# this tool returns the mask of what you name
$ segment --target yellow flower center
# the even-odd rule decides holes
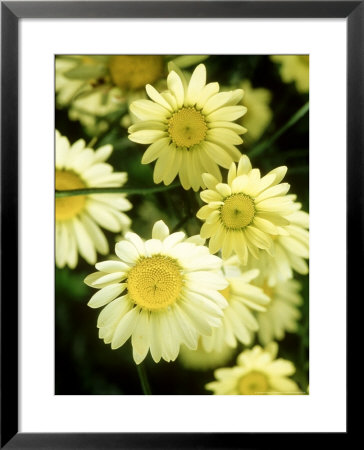
[[[250,196],[241,193],[233,194],[225,199],[223,206],[221,207],[220,214],[221,220],[226,228],[235,230],[243,228],[251,224],[255,215],[255,207],[254,202]]]
[[[109,69],[112,80],[116,86],[126,89],[136,89],[144,88],[144,85],[153,83],[163,76],[163,56],[159,55],[115,55],[110,58],[109,65]]]
[[[245,375],[241,378],[238,383],[238,390],[241,395],[258,395],[265,394],[268,390],[269,384],[266,375],[260,372],[253,371]]]
[[[274,291],[274,287],[273,286],[269,286],[267,282],[264,282],[262,289],[265,294],[272,299]]]
[[[55,208],[56,220],[67,220],[72,218],[76,216],[84,207],[86,199],[86,196],[70,196],[72,197],[56,198],[55,204]],[[81,179],[77,174],[71,171],[65,170],[56,170],[55,175],[55,190],[66,190],[81,189],[86,187],[85,183]]]
[[[203,114],[192,107],[184,107],[173,114],[169,121],[168,130],[171,138],[177,147],[185,147],[189,148],[199,143],[204,140],[208,128]]]
[[[224,289],[219,291],[225,298],[228,302],[230,298],[230,285],[229,285]]]
[[[151,311],[159,310],[167,307],[173,304],[177,299],[180,293],[182,286],[182,280],[181,269],[176,260],[168,256],[162,255],[154,255],[150,257],[141,257],[133,268],[129,271],[127,283],[129,295],[136,304]]]

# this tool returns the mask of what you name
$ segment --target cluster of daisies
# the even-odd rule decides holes
[[[217,82],[207,82],[206,66],[200,63],[191,74],[183,71],[177,61],[169,61],[167,78],[162,60],[153,62],[155,69],[150,84],[136,61],[128,65],[127,56],[89,57],[86,65],[79,66],[79,57],[65,58],[69,77],[74,75],[74,90],[62,87],[60,97],[66,102],[79,91],[78,102],[88,97],[90,86],[77,79],[82,70],[99,74],[97,88],[117,89],[121,99],[123,90],[145,88],[145,95],[129,102],[129,140],[147,146],[141,160],[142,164],[154,163],[153,181],[167,186],[177,179],[184,190],[194,190],[200,198],[200,208],[194,212],[201,223],[199,235],[189,236],[183,231],[171,232],[163,220],[156,220],[147,239],[132,231],[131,221],[126,213],[133,207],[125,194],[99,193],[96,188],[121,187],[128,181],[126,172],[115,172],[107,161],[113,150],[111,144],[92,150],[82,139],[71,145],[67,138],[56,132],[56,161],[55,184],[58,191],[76,190],[75,194],[56,198],[56,263],[58,267],[76,267],[79,255],[97,269],[85,278],[86,285],[96,289],[88,304],[92,308],[102,308],[97,320],[100,338],[113,349],[118,349],[130,340],[135,363],[140,364],[149,353],[154,362],[178,360],[188,368],[198,370],[220,367],[215,372],[216,379],[205,387],[215,394],[297,394],[301,391],[291,377],[295,371],[293,363],[278,357],[278,341],[283,339],[286,332],[296,333],[300,317],[301,287],[293,273],[308,274],[308,217],[284,180],[287,168],[278,166],[263,176],[237,146],[243,143],[242,135],[249,131],[241,120],[247,112],[243,89],[222,90]],[[103,229],[122,235],[115,244],[115,253],[104,258],[97,254],[108,255],[110,251]],[[242,344],[245,350],[237,356],[235,367],[224,367],[234,356],[236,347]]]

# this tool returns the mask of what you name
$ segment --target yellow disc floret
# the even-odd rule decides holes
[[[168,256],[162,255],[154,255],[150,257],[141,257],[133,268],[129,272],[127,281],[127,285],[130,297],[140,307],[153,311],[165,308],[173,304],[177,299],[180,293],[182,286],[182,280],[181,269],[176,260]]]
[[[228,302],[230,298],[230,286],[229,284],[226,288],[220,291],[219,291],[224,297]]]
[[[112,80],[116,86],[126,89],[141,89],[147,84],[151,84],[153,83],[163,76],[163,56],[159,55],[115,55],[110,58],[109,65],[109,69]]]
[[[237,230],[237,229],[241,229],[251,224],[254,218],[255,214],[255,207],[254,202],[250,196],[241,193],[237,193],[239,194],[234,194],[226,198],[221,208],[220,213],[221,220],[225,228]]]
[[[169,120],[168,131],[171,138],[177,147],[184,147],[189,148],[199,143],[204,140],[208,128],[207,127],[205,119],[202,113],[191,107],[188,108],[184,107],[172,115],[172,116]]]
[[[239,391],[241,395],[259,395],[267,393],[268,387],[268,381],[266,375],[257,371],[253,371],[243,376],[239,381],[238,386]]]
[[[82,196],[73,196],[61,198],[56,198],[55,212],[56,214],[56,220],[67,220],[74,217],[84,208],[86,197],[81,195]],[[75,172],[67,170],[56,170],[55,175],[55,190],[69,190],[86,188],[86,186],[82,179]]]

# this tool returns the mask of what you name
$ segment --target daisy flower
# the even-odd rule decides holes
[[[254,332],[258,330],[258,323],[253,312],[259,311],[263,313],[266,309],[270,299],[261,288],[253,285],[252,280],[257,277],[259,271],[255,270],[247,271],[243,273],[238,269],[239,263],[237,258],[233,257],[223,263],[223,271],[226,280],[229,284],[224,290],[220,291],[227,301],[228,305],[224,312],[222,324],[219,328],[214,329],[211,336],[203,336],[201,339],[202,347],[208,352],[214,351],[219,352],[223,351],[225,345],[236,348],[238,341],[246,345],[252,344],[251,343]]]
[[[221,181],[221,175],[219,167],[229,168],[233,161],[238,161],[242,153],[235,146],[243,142],[239,135],[246,132],[245,128],[233,122],[245,114],[246,108],[238,104],[243,96],[243,90],[239,89],[228,92],[219,92],[219,83],[206,83],[206,70],[205,65],[201,64],[196,67],[189,81],[183,73],[177,69],[170,72],[167,79],[168,91],[160,93],[149,84],[145,87],[150,100],[141,100],[133,102],[130,106],[130,110],[140,120],[129,128],[129,139],[140,144],[151,144],[143,155],[142,163],[147,164],[157,160],[154,169],[154,182],[169,185],[179,174],[180,182],[185,190],[192,188],[196,191],[201,187],[205,187],[202,177],[202,172],[209,172]]]
[[[196,350],[189,350],[186,346],[182,345],[178,359],[182,366],[190,370],[203,371],[212,369],[219,367],[228,363],[232,358],[236,350],[226,344],[223,344],[221,351],[213,350],[210,352],[206,351],[201,343],[201,337]]]
[[[290,361],[282,359],[276,359],[278,351],[278,346],[274,341],[264,348],[257,346],[242,352],[237,359],[237,366],[230,368],[222,368],[215,370],[216,381],[211,382],[206,385],[206,389],[211,390],[216,395],[257,395],[268,394],[272,395],[277,394],[299,394],[301,393],[296,383],[288,377],[295,373],[295,369],[294,364]]]
[[[280,183],[288,170],[285,166],[276,168],[262,178],[258,169],[252,169],[249,158],[245,155],[240,158],[238,165],[232,164],[228,173],[227,183],[221,183],[211,174],[204,174],[203,179],[208,189],[200,193],[201,198],[207,205],[203,206],[197,213],[197,217],[206,222],[202,225],[200,233],[202,238],[210,238],[209,245],[211,253],[215,253],[222,248],[223,259],[228,258],[233,252],[237,253],[243,264],[247,265],[249,253],[255,257],[259,257],[259,248],[271,252],[272,237],[282,234],[289,234],[283,227],[290,224],[287,216],[295,211],[292,199],[286,195],[290,187],[288,183]]]
[[[295,82],[296,87],[299,92],[304,93],[308,92],[309,88],[309,55],[273,55],[269,58],[274,62],[281,64],[280,72],[282,79],[285,83]]]
[[[309,214],[301,210],[301,203],[294,203],[296,211],[286,217],[290,224],[283,228],[289,235],[278,235],[273,238],[272,255],[262,250],[259,251],[259,259],[249,259],[246,269],[259,269],[260,273],[257,280],[259,286],[266,282],[268,286],[273,286],[279,282],[283,282],[294,277],[293,270],[305,276],[309,270],[306,260],[309,256],[309,235],[308,231],[309,223]],[[290,196],[294,200],[296,196]]]
[[[257,320],[259,325],[258,334],[259,341],[264,345],[275,340],[282,340],[285,336],[285,332],[295,333],[298,328],[298,321],[301,317],[301,313],[298,307],[304,302],[299,292],[301,289],[301,284],[295,280],[288,280],[284,282],[278,282],[275,286],[269,287],[266,283],[261,287],[271,300],[267,307],[265,312],[257,312]]]
[[[107,254],[109,250],[106,238],[99,226],[113,232],[119,232],[130,227],[131,219],[123,212],[130,210],[132,206],[123,194],[89,194],[84,195],[56,198],[55,203],[56,238],[56,265],[61,268],[67,265],[71,268],[76,267],[78,260],[78,253],[90,264],[95,264],[97,260],[97,253]],[[127,174],[123,172],[113,172],[113,167],[105,162],[111,154],[113,149],[111,145],[103,146],[96,150],[87,147],[85,141],[81,139],[71,145],[68,139],[56,131],[56,149],[55,186],[56,190],[69,190],[96,187],[120,187],[127,181]]]
[[[211,335],[213,327],[221,326],[222,309],[226,306],[226,299],[218,292],[228,286],[220,270],[222,262],[220,258],[211,255],[198,236],[186,239],[185,232],[170,233],[163,221],[157,221],[153,227],[152,238],[144,242],[137,234],[129,232],[125,234],[125,239],[116,244],[115,249],[119,261],[104,261],[96,264],[97,272],[90,275],[85,279],[85,283],[92,287],[100,289],[90,300],[88,305],[93,308],[105,306],[98,318],[99,337],[106,343],[111,343],[111,349],[118,349],[131,337],[134,361],[138,364],[143,361],[149,350],[154,361],[159,362],[161,358],[167,361],[173,361],[177,358],[181,344],[185,344],[188,348],[196,349],[199,335]]]
[[[272,120],[273,113],[269,105],[272,97],[271,92],[264,88],[254,88],[249,80],[245,80],[240,84],[240,88],[244,90],[244,96],[242,102],[247,108],[247,112],[240,121],[241,126],[242,125],[249,130],[246,136],[246,140],[249,143],[256,141],[260,138]]]

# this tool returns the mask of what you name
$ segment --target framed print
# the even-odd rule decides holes
[[[347,437],[346,304],[360,270],[352,251],[362,247],[362,215],[363,27],[364,7],[361,1],[218,2],[116,2],[2,2],[2,182],[1,425],[1,445],[5,448],[191,448],[242,448],[287,434],[283,439],[309,438],[311,433],[334,433]]]

